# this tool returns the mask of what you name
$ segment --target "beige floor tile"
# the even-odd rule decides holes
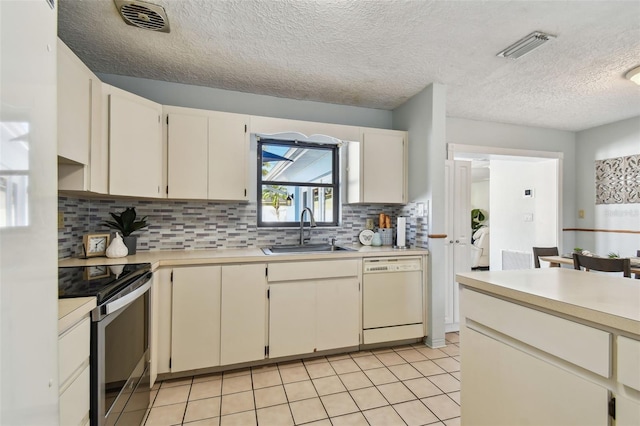
[[[405,424],[401,418],[391,406],[382,407],[362,412],[371,426],[404,426]]]
[[[452,358],[459,362],[461,361],[461,357],[459,355],[457,356],[453,356]]]
[[[460,371],[460,362],[455,359],[451,357],[447,357],[449,358],[442,358],[433,360],[434,364],[435,363],[442,368],[447,372]]]
[[[152,389],[150,393],[150,397],[151,405],[153,405],[159,389]]]
[[[152,389],[152,391],[157,391],[160,387],[162,382],[160,381],[156,381],[153,386]]]
[[[358,412],[359,409],[348,392],[338,393],[329,395],[321,396],[321,400],[325,409],[330,417],[340,416],[341,415]]]
[[[455,391],[457,392],[451,392],[447,394],[450,398],[451,398],[459,405],[461,405],[460,396],[460,391]]]
[[[247,375],[235,376],[228,378],[224,375],[222,382],[222,393],[223,395],[251,390],[252,386],[251,375]]]
[[[335,361],[329,361],[334,370],[337,374],[341,374],[360,371],[360,367],[350,358],[346,359],[343,359]]]
[[[394,409],[402,418],[408,426],[417,426],[429,424],[436,422],[438,422],[438,418],[420,401],[415,400],[413,401],[405,402],[394,405]]]
[[[378,348],[371,351],[374,355],[385,353],[394,352],[392,348],[390,347],[381,347],[383,348]]]
[[[318,363],[306,365],[307,372],[312,379],[322,377],[330,376],[336,374],[331,366],[328,361]]]
[[[332,426],[331,421],[328,419],[321,419],[323,420],[319,420],[308,423],[307,423],[303,426]]]
[[[189,400],[194,400],[215,397],[221,395],[222,380],[211,380],[195,383],[191,386],[191,390],[189,396]]]
[[[460,406],[457,404],[450,398],[446,395],[439,395],[420,400],[441,420],[450,419],[456,417],[460,417]]]
[[[221,380],[223,375],[223,373],[220,372],[216,373],[208,374],[196,376],[193,377],[193,383],[198,383],[213,380]]]
[[[459,336],[460,335],[456,332],[451,332],[453,333],[446,333],[445,336],[445,340],[448,342],[453,343],[457,343],[460,341]]]
[[[460,381],[461,381],[461,375],[460,371],[455,371],[457,372],[451,372],[450,374],[454,377]]]
[[[345,374],[339,375],[339,377],[343,383],[347,390],[353,390],[373,386],[373,384],[364,373],[360,371],[360,372],[349,373]]]
[[[326,358],[327,357],[322,356],[321,357],[317,357],[307,358],[303,360],[304,364],[305,365],[309,365],[313,364],[324,363],[328,362]]]
[[[294,424],[290,409],[288,404],[284,404],[258,409],[257,412],[257,418],[259,426],[293,426]]]
[[[410,362],[414,362],[427,360],[427,357],[422,354],[415,349],[414,348],[411,348],[400,351],[397,351],[397,354],[402,357],[405,361]]]
[[[214,397],[216,398],[201,399],[188,402],[185,413],[184,422],[190,422],[209,418],[218,417],[220,416],[220,397]]]
[[[346,359],[351,359],[350,355],[348,353],[346,354],[341,354],[331,355],[326,357],[328,361],[336,361]]]
[[[222,416],[220,419],[220,426],[252,426],[257,424],[256,416],[256,412],[253,410]]]
[[[439,395],[443,393],[440,389],[427,379],[425,378],[418,378],[416,379],[407,380],[403,382],[418,398],[424,398],[432,396]]]
[[[160,387],[163,388],[178,386],[189,385],[192,383],[193,379],[192,377],[188,377],[186,378],[179,378],[166,380],[161,382]]]
[[[439,375],[429,376],[428,379],[433,383],[440,389],[445,393],[454,392],[460,390],[460,382],[449,374]]]
[[[425,356],[430,359],[434,359],[441,358],[449,356],[448,355],[439,349],[436,349],[427,347],[424,347],[420,348],[416,348],[416,350]]]
[[[459,417],[450,419],[444,421],[444,424],[447,426],[460,426],[461,424],[461,419],[462,418]]]
[[[253,389],[257,389],[274,386],[278,385],[282,383],[279,371],[276,368],[275,370],[253,374],[252,373],[253,383]]]
[[[391,372],[388,368],[384,367],[382,368],[373,369],[369,370],[365,370],[364,372],[367,376],[373,383],[375,385],[379,385],[399,381]]]
[[[401,382],[392,383],[381,385],[377,387],[390,404],[394,404],[408,401],[416,399],[416,396]]]
[[[312,380],[317,392],[320,396],[342,392],[346,391],[346,389],[342,383],[338,376],[330,376]]]
[[[353,352],[349,354],[353,359],[365,356],[371,356],[373,352],[369,351],[359,351],[357,352]]]
[[[295,423],[298,424],[324,419],[328,417],[319,397],[300,401],[293,402],[289,404],[292,412]]]
[[[253,367],[251,369],[251,374],[254,375],[256,374],[269,372],[278,370],[278,365],[276,364],[268,364],[266,365],[259,366]]]
[[[251,375],[251,370],[248,366],[247,368],[235,369],[223,372],[223,378],[229,378],[247,375]]]
[[[283,385],[277,385],[279,386],[270,387],[254,390],[254,397],[257,410],[258,409],[266,407],[287,403],[287,398],[284,389]]]
[[[146,421],[145,426],[161,426],[180,425],[183,419],[186,406],[186,402],[184,403],[162,406],[152,408]]]
[[[210,418],[187,423],[187,422],[183,423],[184,425],[193,426],[219,426],[220,424],[220,417],[216,417],[214,418]]]
[[[460,353],[460,348],[457,346],[453,345],[449,345],[443,348],[440,348],[440,350],[450,356],[458,356]]]
[[[384,366],[375,356],[371,355],[359,356],[361,357],[354,358],[355,363],[363,370],[373,369],[376,368],[380,368]]]
[[[427,376],[446,373],[446,371],[440,367],[433,361],[429,360],[425,361],[421,361],[410,364],[422,374],[422,375]]]
[[[280,373],[281,379],[283,383],[288,383],[306,380],[309,380],[309,376],[305,367],[301,364],[302,365],[285,368],[280,368]]]
[[[398,365],[390,366],[388,368],[397,378],[401,380],[405,380],[422,377],[422,374],[419,372],[409,364],[402,364]]]
[[[397,365],[402,364],[407,362],[395,352],[389,352],[387,353],[379,353],[374,355],[386,366]]]
[[[317,397],[317,394],[312,382],[310,380],[304,381],[285,384],[284,386],[286,393],[287,398],[289,402],[297,401],[315,397]]]
[[[243,392],[225,395],[222,396],[222,402],[221,413],[223,416],[249,410],[254,410],[255,406],[254,401],[253,391],[246,391]]]
[[[277,364],[280,370],[288,368],[296,367],[300,367],[304,366],[302,360],[292,360],[290,361],[282,362]]]
[[[160,406],[174,404],[184,402],[188,400],[191,385],[181,385],[183,386],[166,387],[168,388],[161,387],[154,401],[154,406]]]
[[[372,387],[368,388],[360,389],[349,392],[356,403],[361,410],[365,410],[384,406],[389,405],[387,401],[376,387]]]
[[[360,411],[356,413],[348,414],[343,416],[333,417],[331,418],[331,422],[333,426],[369,426],[369,425],[364,416]]]

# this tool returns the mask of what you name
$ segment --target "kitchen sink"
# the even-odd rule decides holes
[[[316,244],[294,245],[278,245],[262,248],[262,251],[267,255],[298,253],[306,253],[346,251],[356,251],[350,248],[332,245],[327,243],[328,244]]]

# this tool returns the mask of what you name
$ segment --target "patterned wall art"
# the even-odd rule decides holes
[[[640,203],[640,154],[595,161],[596,204],[636,204]]]

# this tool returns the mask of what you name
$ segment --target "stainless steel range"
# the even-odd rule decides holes
[[[110,425],[141,425],[150,403],[149,368],[149,349],[150,297],[151,277],[150,264],[127,264],[123,265],[101,265],[82,267],[59,267],[59,298],[95,296],[97,300],[97,306],[92,312],[90,367],[91,371],[91,425],[97,426]]]

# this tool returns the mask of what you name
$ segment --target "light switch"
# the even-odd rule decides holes
[[[424,203],[417,203],[417,216],[420,217],[424,217]]]
[[[524,221],[527,222],[533,222],[533,214],[531,213],[527,213],[525,214],[524,215]]]
[[[584,210],[579,210],[578,215],[578,216],[580,219],[584,219],[585,215]]]

